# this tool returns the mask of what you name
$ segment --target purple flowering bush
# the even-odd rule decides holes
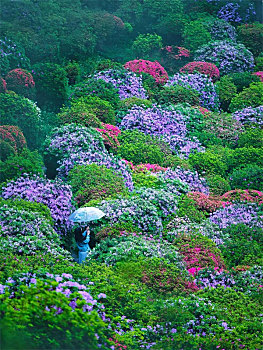
[[[237,112],[232,113],[232,115],[235,119],[239,121],[246,127],[259,127],[263,126],[263,106],[260,106],[255,108],[251,107],[248,107],[241,110],[235,111]]]
[[[54,181],[36,176],[29,177],[26,173],[25,175],[9,182],[2,187],[2,196],[5,200],[10,198],[15,199],[19,197],[27,200],[45,204],[50,209],[52,218],[54,219],[55,225],[55,230],[59,233],[66,233],[70,228],[70,224],[68,221],[68,217],[74,209],[72,202],[72,192],[70,186],[64,183],[59,178]]]
[[[219,69],[221,76],[231,73],[238,72],[252,71],[254,67],[254,60],[253,55],[244,45],[229,41],[225,40],[220,41],[214,41],[200,47],[195,53],[194,60],[197,61],[202,61],[214,63]]]
[[[147,99],[147,93],[143,86],[141,75],[138,77],[135,73],[124,70],[109,69],[111,70],[102,71],[95,74],[93,78],[96,79],[101,79],[108,83],[112,83],[112,84],[118,91],[119,96],[121,100],[132,97],[137,97],[143,99]]]
[[[218,210],[211,214],[209,219],[212,223],[216,224],[221,228],[226,228],[231,225],[236,225],[242,223],[251,227],[255,226],[263,228],[263,219],[262,210],[256,204],[250,203],[252,204],[234,204],[228,205],[224,208]]]
[[[183,74],[177,73],[171,77],[165,86],[175,86],[177,85],[192,89],[200,93],[200,102],[201,106],[207,108],[211,110],[218,110],[219,106],[219,99],[213,83],[211,79],[207,76],[199,73],[189,74]],[[208,62],[212,62],[204,58],[205,59],[194,59],[197,61]]]
[[[186,158],[195,151],[203,152],[204,149],[196,138],[191,139],[187,137],[187,123],[191,124],[192,122],[188,113],[184,111],[182,112],[179,108],[175,109],[172,105],[164,108],[153,104],[153,107],[146,109],[140,106],[133,106],[127,113],[121,121],[120,128],[126,130],[137,130],[146,134],[156,137],[169,144],[172,151],[176,153],[182,158]]]

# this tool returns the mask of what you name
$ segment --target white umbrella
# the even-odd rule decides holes
[[[75,222],[82,223],[100,219],[101,218],[106,215],[100,209],[93,207],[84,207],[78,209],[69,216],[69,220]]]

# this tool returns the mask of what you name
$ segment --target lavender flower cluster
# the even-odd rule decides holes
[[[211,35],[213,40],[222,40],[229,39],[233,41],[236,41],[237,36],[235,27],[233,26],[225,20],[223,19],[214,18],[212,19],[206,20],[202,23],[205,28],[209,31]]]
[[[165,108],[155,105],[152,107],[146,109],[140,106],[134,105],[127,113],[121,121],[120,128],[126,130],[131,130],[136,129],[142,132],[159,138],[170,145],[171,150],[178,154],[181,158],[186,158],[194,151],[204,151],[204,149],[195,137],[192,141],[186,136],[188,131],[187,128],[187,124],[189,117],[177,109],[172,107]]]
[[[259,208],[254,202],[250,204],[235,204],[229,205],[222,209],[220,209],[211,214],[209,219],[213,223],[217,225],[221,228],[225,228],[231,225],[234,225],[242,223],[251,227],[255,226],[263,228],[263,218],[262,213]]]
[[[134,188],[131,173],[129,168],[125,162],[119,158],[109,153],[105,150],[104,152],[100,151],[101,152],[88,151],[84,152],[80,151],[76,153],[71,153],[69,157],[58,161],[59,168],[57,168],[58,176],[62,178],[66,178],[69,172],[75,165],[79,165],[90,164],[94,163],[100,166],[104,165],[106,167],[113,170],[117,175],[123,177],[126,186],[131,192]]]
[[[209,109],[217,111],[219,108],[219,98],[216,91],[215,87],[211,79],[207,76],[199,73],[189,74],[183,74],[177,73],[169,79],[165,86],[170,86],[177,85],[182,86],[186,88],[190,88],[196,91],[200,94],[200,102],[201,106]],[[194,59],[197,61],[201,61],[206,62],[206,59]]]
[[[23,176],[15,180],[8,182],[2,189],[2,196],[5,200],[10,198],[15,199],[19,197],[27,200],[45,204],[50,209],[52,218],[54,219],[56,232],[61,233],[66,233],[70,228],[70,222],[68,221],[68,217],[74,209],[72,202],[72,192],[70,186],[65,184],[59,179],[53,181],[45,178],[40,178],[39,176],[35,175],[31,177],[25,173]]]
[[[164,172],[162,172],[158,173],[158,176],[163,180],[174,180],[176,179],[188,185],[190,190],[191,191],[195,191],[202,192],[206,194],[209,194],[209,189],[204,178],[199,178],[199,176],[197,172],[193,172],[189,170],[184,169],[180,167],[175,168],[177,169],[169,169]]]
[[[194,60],[197,61],[210,62],[215,64],[219,69],[221,75],[237,72],[241,72],[252,71],[254,67],[254,61],[253,54],[242,44],[237,43],[226,40],[220,41],[213,41],[203,46],[195,52]]]
[[[45,152],[56,156],[65,158],[73,153],[81,151],[105,151],[103,140],[100,133],[95,129],[77,125],[75,124],[70,124],[58,128],[54,128],[50,134],[45,141]]]
[[[236,24],[244,22],[247,23],[247,22],[255,19],[256,12],[254,3],[250,3],[248,7],[246,9],[244,14],[241,13],[241,2],[240,0],[240,4],[231,2],[221,7],[217,14],[218,17],[228,22],[236,23]]]
[[[131,199],[121,199],[111,200],[107,201],[105,200],[100,203],[98,207],[106,214],[105,217],[112,224],[119,222],[130,222],[144,232],[151,233],[156,235],[160,235],[162,230],[162,222],[157,209],[154,205],[147,201],[141,198],[132,197]]]
[[[132,97],[137,97],[143,99],[147,99],[147,95],[146,91],[143,86],[142,81],[142,77],[137,75],[131,72],[124,70],[109,69],[111,70],[102,71],[95,74],[93,78],[96,79],[101,79],[108,83],[112,83],[115,88],[117,88],[120,99],[124,99]]]
[[[33,255],[38,254],[40,250],[46,253],[50,253],[54,256],[62,256],[67,259],[72,259],[72,258],[69,252],[60,247],[60,238],[51,225],[39,214],[17,209],[3,205],[0,211],[0,225],[1,229],[0,246],[0,251],[8,252],[12,251],[13,253]]]
[[[241,122],[243,126],[254,127],[263,127],[263,106],[260,106],[255,108],[251,107],[248,107],[241,110],[237,111],[232,114],[232,117]]]
[[[141,188],[135,191],[135,194],[139,196],[141,198],[155,205],[157,208],[159,212],[161,217],[164,218],[171,214],[175,213],[177,209],[178,196],[175,194],[167,191],[163,189]]]
[[[87,312],[96,311],[100,313],[105,308],[103,304],[97,300],[92,297],[89,292],[89,288],[85,285],[79,283],[74,280],[71,274],[62,273],[61,276],[48,273],[38,273],[26,272],[28,273],[23,273],[14,277],[9,277],[6,281],[4,285],[0,284],[0,294],[4,294],[7,289],[10,294],[10,298],[15,298],[15,292],[20,289],[24,285],[31,286],[35,286],[39,280],[45,282],[45,284],[50,285],[50,289],[48,289],[64,295],[68,298],[69,302],[69,306],[71,307],[73,312],[77,307],[77,300],[84,300],[87,302],[82,307],[83,312]],[[50,308],[46,306],[46,311],[50,312],[54,312],[55,315],[63,312],[63,309],[60,307],[55,305]],[[106,298],[106,294],[101,293],[96,297],[99,299]]]

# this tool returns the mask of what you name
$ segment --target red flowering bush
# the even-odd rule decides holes
[[[180,235],[173,243],[178,247],[179,251],[182,255],[187,268],[189,273],[193,275],[197,273],[201,269],[206,267],[210,267],[214,268],[218,270],[226,267],[225,265],[220,252],[213,241],[203,236],[199,235]]]
[[[259,77],[261,82],[263,82],[263,71],[259,71],[252,74],[255,75]]]
[[[261,191],[246,189],[248,190],[237,189],[236,190],[232,190],[227,192],[221,196],[221,200],[223,201],[232,202],[239,201],[250,202],[254,203],[263,204],[263,194]]]
[[[197,108],[202,114],[204,117],[208,117],[208,116],[212,115],[212,112],[209,110],[203,107],[199,106],[195,107],[192,108]]]
[[[155,80],[157,84],[165,84],[168,79],[168,75],[165,69],[157,61],[153,62],[147,60],[139,59],[140,60],[135,60],[125,63],[124,67],[136,73],[147,73],[151,75]]]
[[[121,132],[121,130],[117,127],[113,125],[109,124],[102,123],[102,128],[96,128],[97,131],[101,132],[104,143],[107,148],[108,145],[108,147],[116,149],[117,148],[121,145],[120,144],[117,137]]]
[[[173,72],[177,72],[180,67],[181,67],[189,61],[190,54],[189,50],[183,47],[173,46],[166,46],[161,49],[162,57],[161,63],[170,71]]]
[[[11,90],[26,97],[31,98],[33,97],[35,84],[32,74],[26,70],[18,68],[13,70],[12,70],[7,74],[5,78],[8,90]]]
[[[0,140],[7,142],[13,147],[16,152],[18,152],[22,151],[22,149],[26,147],[26,141],[24,136],[22,132],[17,126],[7,125],[3,125],[1,126],[0,127]]]
[[[135,166],[131,163],[132,170],[135,172],[149,172],[156,173],[161,171],[165,171],[169,168],[161,167],[160,165],[156,164],[140,164]]]
[[[181,73],[188,73],[198,72],[202,74],[208,75],[214,82],[220,78],[220,74],[219,70],[213,63],[196,61],[195,62],[191,62],[182,67],[180,70]]]
[[[5,80],[1,77],[0,78],[0,93],[5,93],[7,88],[7,85]]]
[[[119,350],[124,350],[128,348],[126,347],[128,346],[124,345],[117,340],[115,336],[112,337],[114,338],[109,338],[109,342],[110,341],[114,343],[114,349]]]
[[[198,192],[192,192],[187,194],[188,197],[194,200],[195,204],[200,210],[205,211],[209,213],[211,213],[215,211],[222,206],[222,201],[220,198],[216,197],[212,197],[204,193]]]

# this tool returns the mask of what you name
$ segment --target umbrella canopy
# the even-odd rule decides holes
[[[75,222],[82,223],[100,219],[101,218],[106,215],[99,209],[94,207],[83,207],[85,208],[80,208],[78,209],[69,216],[69,220]]]

